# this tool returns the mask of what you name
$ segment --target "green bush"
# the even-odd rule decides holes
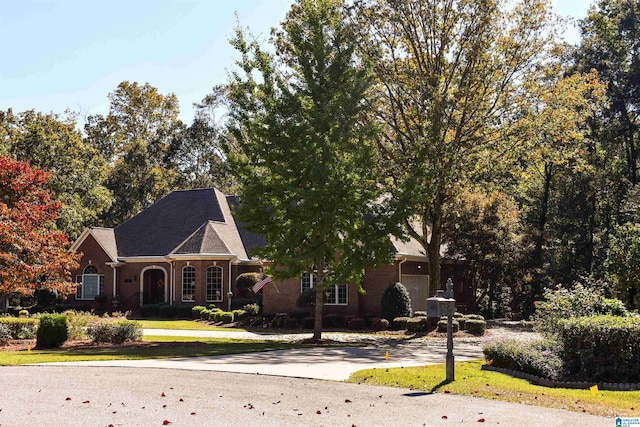
[[[193,318],[197,319],[201,319],[201,312],[208,309],[204,306],[198,306],[191,307],[191,313]]]
[[[168,305],[164,303],[160,303],[158,304],[144,304],[140,306],[140,313],[141,317],[146,318],[155,318],[160,317],[160,307],[163,306]]]
[[[297,319],[293,317],[287,317],[285,320],[285,325],[284,325],[286,329],[296,329],[299,327],[299,323]]]
[[[437,331],[440,332],[447,332],[447,322],[446,318],[438,321],[437,326]],[[455,319],[452,319],[452,332],[455,333],[459,331],[460,330],[460,326],[459,322]]]
[[[258,303],[261,297],[260,293],[259,295],[252,298],[233,298],[231,304],[231,309],[242,309],[245,305],[254,303]]]
[[[173,318],[177,317],[178,311],[178,307],[173,305],[166,304],[159,306],[159,317],[164,318]]]
[[[465,324],[466,328],[469,333],[477,336],[481,336],[485,334],[486,328],[486,321],[482,320],[472,319],[466,319]]]
[[[243,310],[245,310],[249,316],[257,316],[260,312],[260,307],[259,305],[255,303],[250,303],[252,304],[246,304],[243,308]]]
[[[208,310],[206,311],[208,314],[208,320],[216,323],[221,322],[221,314],[224,312],[220,310]]]
[[[0,323],[0,345],[6,345],[12,337],[9,328],[4,324]]]
[[[597,289],[587,288],[578,283],[572,289],[560,288],[545,291],[543,301],[537,301],[535,304],[534,320],[536,323],[536,330],[551,334],[557,333],[559,329],[558,322],[563,319],[601,315],[611,315],[628,316],[629,313],[622,302],[617,300],[604,298]]]
[[[0,317],[0,325],[6,326],[9,330],[12,339],[31,339],[35,337],[39,321],[37,318],[27,318],[5,317]]]
[[[311,288],[303,291],[298,297],[296,301],[296,305],[299,307],[306,307],[314,304],[315,303],[316,293],[315,288]]]
[[[558,342],[552,339],[547,339],[532,341],[526,341],[509,339],[505,340],[496,341],[485,346],[483,352],[488,363],[495,367],[510,369],[534,375],[551,380],[558,380],[562,378],[564,372],[563,363],[560,355],[561,351],[561,347]]]
[[[456,311],[456,312],[453,313],[453,318],[458,319],[465,317],[466,316],[462,313]]]
[[[563,358],[565,362],[567,374],[578,380],[606,382],[628,382],[633,383],[640,382],[640,363],[638,359],[640,352],[640,317],[595,316],[562,320],[558,324],[558,338],[564,349]]]
[[[482,321],[486,320],[484,316],[477,314],[469,314],[463,317],[467,318],[465,319],[472,320],[482,320]]]
[[[67,310],[61,314],[66,316],[67,320],[68,340],[80,340],[86,338],[86,329],[88,325],[96,321],[98,317],[92,313],[82,312],[78,312],[74,310]]]
[[[398,317],[411,317],[412,313],[410,296],[406,288],[402,283],[399,282],[386,288],[383,294],[381,304],[381,309],[382,317],[390,321]]]
[[[39,319],[39,324],[36,337],[37,339],[36,348],[56,348],[61,346],[68,340],[67,320],[67,316],[60,314],[42,314]]]
[[[312,317],[304,317],[301,322],[303,330],[304,329],[314,329],[314,325],[315,319]]]
[[[23,309],[19,311],[19,315],[18,315],[20,318],[24,318],[29,317],[29,311],[25,309]]]
[[[204,320],[209,320],[213,312],[209,309],[199,310],[199,319]]]
[[[377,331],[385,331],[389,329],[389,322],[387,319],[379,318],[373,318],[372,320],[371,318],[370,326],[372,330]]]
[[[414,317],[427,317],[427,315],[426,311],[414,311],[413,314]]]
[[[466,327],[467,317],[461,317],[454,320],[458,321],[460,330],[466,330]]]
[[[233,316],[236,321],[243,318],[247,316],[247,312],[245,310],[241,309],[235,309],[237,310],[232,310]]]
[[[344,328],[346,325],[345,316],[338,314],[327,314],[323,316],[323,328]]]
[[[252,272],[253,273],[243,273],[237,276],[235,283],[237,289],[251,289],[254,285],[260,281],[262,276],[260,273],[256,273]]]
[[[428,323],[427,317],[412,317],[414,318],[410,318],[407,322],[407,330],[411,332],[417,332],[424,331],[427,329]]]
[[[348,320],[347,325],[348,329],[353,330],[363,330],[364,328],[364,319],[359,317],[353,317]]]
[[[98,323],[87,328],[87,335],[91,338],[94,343],[100,343],[121,344],[128,341],[140,341],[142,338],[142,330],[139,323],[131,320],[120,320],[122,321]]]
[[[219,318],[222,323],[227,324],[234,322],[234,313],[232,312],[223,312],[219,313]]]
[[[393,330],[406,330],[410,319],[410,317],[396,317],[398,318],[394,318],[391,325]]]

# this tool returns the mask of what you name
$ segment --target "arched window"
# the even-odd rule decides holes
[[[220,302],[224,299],[222,297],[223,281],[223,271],[222,267],[216,266],[211,266],[207,268],[206,279],[206,298],[207,302]]]
[[[94,300],[96,296],[104,294],[104,286],[105,279],[104,275],[99,275],[96,266],[89,264],[83,270],[82,275],[76,276],[76,282],[79,283],[76,289],[76,299],[85,300]]]
[[[185,266],[182,270],[182,301],[187,302],[191,302],[195,301],[196,286],[195,275],[195,268],[191,266]]]

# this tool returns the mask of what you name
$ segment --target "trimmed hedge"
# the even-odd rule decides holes
[[[439,320],[437,324],[437,331],[440,332],[447,332],[447,320]],[[452,319],[452,332],[455,333],[459,331],[460,330],[460,326],[459,322],[455,319]]]
[[[364,329],[364,319],[359,317],[353,317],[348,320],[347,325],[348,329],[353,330],[360,330]]]
[[[467,331],[472,334],[477,336],[481,336],[485,334],[486,328],[486,321],[482,320],[472,319],[466,319],[464,323]]]
[[[494,367],[510,369],[552,380],[559,380],[563,375],[563,362],[560,356],[559,344],[554,340],[547,339],[532,341],[524,341],[512,339],[508,339],[489,343],[483,350],[487,363]]]
[[[142,338],[142,330],[139,323],[131,320],[121,320],[123,321],[112,322],[108,322],[96,324],[87,328],[87,335],[91,338],[94,343],[102,343],[121,344],[127,341],[140,341]]]
[[[593,316],[593,317],[574,318],[558,321],[558,339],[566,350],[563,354],[566,372],[570,377],[580,380],[607,382],[640,382],[640,361],[638,357],[640,353],[640,317]]]
[[[387,319],[379,318],[373,318],[372,320],[371,318],[370,326],[372,330],[377,331],[385,331],[389,329],[389,322]]]
[[[0,317],[0,325],[4,325],[8,328],[11,339],[30,339],[36,337],[36,333],[39,321],[37,318],[28,318],[6,317]]]
[[[424,331],[426,330],[428,325],[428,321],[427,317],[413,317],[408,320],[407,325],[407,330],[411,332],[417,332]]]
[[[12,337],[9,328],[4,324],[0,323],[0,345],[6,345]]]
[[[392,324],[392,329],[395,330],[406,330],[408,325],[408,323],[411,318],[409,317],[398,317],[393,319]]]
[[[68,340],[67,320],[67,316],[60,314],[42,314],[39,319],[39,324],[37,334],[37,339],[36,348],[56,348],[61,346]]]
[[[201,319],[201,312],[208,309],[204,306],[195,306],[191,308],[191,314],[193,318],[197,319]]]

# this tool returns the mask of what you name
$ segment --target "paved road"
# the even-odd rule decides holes
[[[255,427],[282,426],[447,426],[470,425],[503,426],[571,426],[590,427],[615,426],[614,420],[565,411],[441,393],[427,394],[410,390],[295,378],[219,372],[145,368],[58,366],[18,366],[0,368],[3,384],[0,388],[0,427],[35,426],[83,427],[88,426],[240,426]]]

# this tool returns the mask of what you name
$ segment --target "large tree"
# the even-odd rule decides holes
[[[103,215],[103,224],[112,226],[120,223],[148,206],[175,187],[176,172],[167,163],[166,157],[171,141],[176,137],[181,123],[178,118],[179,108],[177,97],[173,94],[164,95],[148,83],[141,85],[136,82],[123,81],[109,96],[111,108],[106,116],[98,115],[89,117],[85,126],[88,140],[105,156],[110,167],[110,173],[107,185],[114,195],[114,202],[109,211]]]
[[[546,0],[498,1],[452,0],[372,0],[356,2],[353,15],[358,25],[361,53],[375,62],[374,72],[378,83],[371,102],[371,119],[383,126],[378,149],[392,199],[403,219],[405,233],[421,242],[429,259],[431,294],[440,286],[440,252],[445,214],[455,195],[470,182],[487,181],[510,148],[505,142],[511,140],[504,130],[517,113],[514,98],[521,94],[521,82],[530,71],[548,55],[555,35],[553,18]]]
[[[270,54],[239,30],[232,42],[242,57],[226,88],[233,148],[228,150],[233,170],[240,183],[240,204],[236,212],[250,230],[263,234],[269,244],[258,253],[284,269],[276,269],[274,273],[289,277],[299,277],[306,272],[314,275],[315,299],[314,339],[321,339],[323,300],[328,287],[353,283],[359,285],[365,267],[388,261],[391,247],[385,225],[377,211],[381,205],[375,203],[382,191],[377,184],[377,167],[371,141],[375,130],[365,118],[367,108],[364,98],[371,82],[367,64],[356,60],[353,28],[343,16],[343,3],[339,0],[298,0],[292,7],[280,29],[275,31],[271,40],[276,54]]]
[[[73,237],[77,237],[84,227],[96,223],[98,217],[111,206],[111,193],[104,187],[107,176],[106,162],[100,153],[83,139],[81,134],[76,127],[75,119],[72,115],[61,117],[55,114],[44,114],[31,110],[15,114],[10,110],[0,112],[0,155],[6,155],[18,160],[29,162],[31,166],[40,168],[52,173],[45,186],[62,205],[57,216],[57,226]]]
[[[76,267],[79,256],[70,252],[68,239],[65,233],[55,228],[56,216],[61,206],[45,188],[49,174],[39,169],[32,169],[28,163],[17,161],[8,157],[0,157],[0,297],[13,293],[31,294],[40,288],[59,292],[64,295],[74,292],[74,285],[69,272]]]

